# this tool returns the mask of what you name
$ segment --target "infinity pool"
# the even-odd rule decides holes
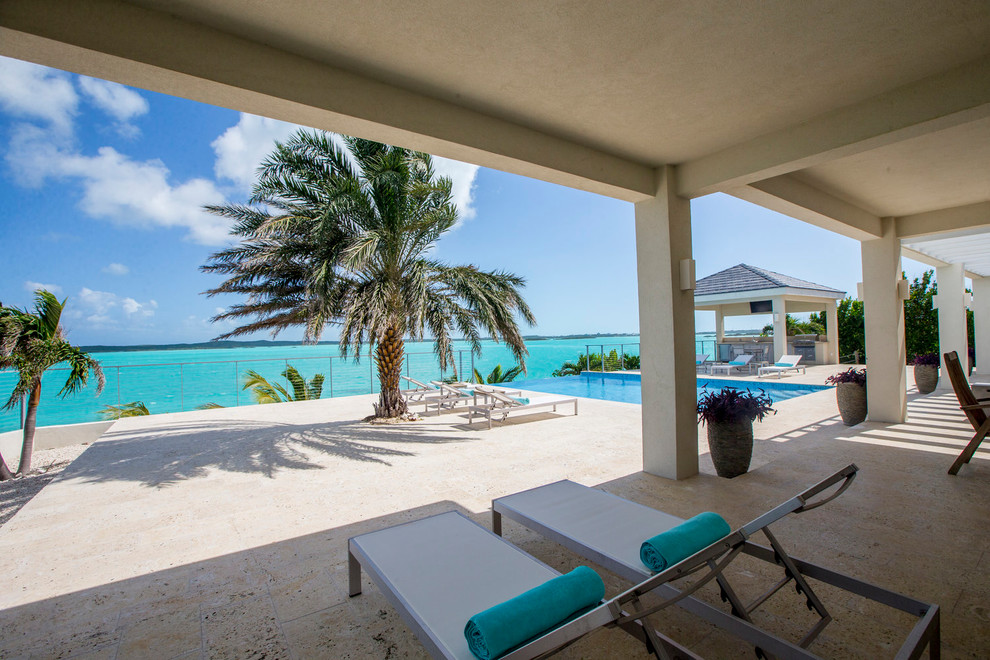
[[[641,380],[639,374],[607,373],[590,373],[586,372],[578,376],[570,376],[554,378],[513,381],[510,386],[525,390],[639,404],[642,402]],[[753,391],[761,390],[768,394],[773,402],[789,399],[832,388],[824,385],[813,385],[771,381],[752,382],[698,377],[698,396],[706,389],[714,391],[726,386]]]

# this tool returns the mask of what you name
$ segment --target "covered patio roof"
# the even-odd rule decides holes
[[[330,3],[217,0],[8,0],[0,4],[0,54],[277,119],[383,141],[635,202],[641,348],[647,368],[643,421],[644,467],[654,473],[683,479],[696,473],[693,290],[679,274],[693,272],[690,199],[719,191],[862,241],[871,421],[902,422],[906,415],[905,349],[903,337],[900,254],[940,235],[985,235],[990,229],[990,4],[982,0],[853,3],[840,0],[808,3],[773,0],[755,5],[714,0],[660,3],[644,0],[551,4],[512,0],[496,3],[427,0],[413,4],[348,0]],[[965,351],[962,274],[986,271],[959,247],[932,260],[940,269],[940,318],[953,318],[941,346]],[[973,286],[988,312],[977,316],[977,363],[990,364],[990,277]]]

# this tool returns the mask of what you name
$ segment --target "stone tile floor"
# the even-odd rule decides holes
[[[855,461],[862,470],[851,490],[829,506],[781,521],[774,530],[793,554],[941,605],[944,658],[990,658],[990,447],[953,478],[945,470],[971,434],[950,393],[912,399],[907,424],[865,424],[848,429],[838,421],[832,391],[779,403],[779,414],[758,426],[752,472],[731,481],[715,477],[699,431],[702,475],[677,483],[640,472],[639,406],[583,400],[580,416],[522,418],[492,431],[479,431],[456,413],[390,427],[372,427],[356,422],[370,410],[370,396],[122,420],[0,530],[0,658],[425,658],[423,648],[371,583],[357,599],[346,596],[346,539],[353,535],[453,508],[488,526],[490,499],[565,477],[683,516],[714,509],[739,525],[842,465]],[[819,592],[836,619],[812,648],[824,657],[891,657],[912,623],[910,618],[822,587]],[[751,658],[752,650],[678,610],[660,618],[664,631],[708,658]],[[562,658],[646,657],[641,647],[620,631],[600,631],[562,652]],[[794,638],[811,622],[801,600],[782,594],[770,601],[759,622]],[[505,537],[561,571],[582,563],[578,557],[508,521]],[[762,564],[745,559],[732,569],[733,581],[752,596],[769,576]],[[603,572],[610,595],[625,585]]]

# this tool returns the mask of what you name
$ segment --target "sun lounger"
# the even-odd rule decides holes
[[[961,409],[965,413],[975,432],[973,437],[953,463],[948,472],[953,475],[957,474],[963,464],[970,462],[975,453],[990,431],[990,418],[986,412],[990,407],[990,398],[976,398],[965,376],[956,351],[944,353],[945,364],[948,375]]]
[[[407,376],[399,376],[403,379],[413,385],[413,387],[399,391],[408,406],[421,404],[425,406],[424,411],[428,409],[430,405],[435,400],[443,396],[441,389]]]
[[[504,422],[510,415],[525,413],[540,409],[551,408],[553,412],[557,412],[557,407],[561,405],[573,404],[574,410],[574,415],[578,415],[578,400],[574,397],[565,397],[553,395],[525,398],[513,398],[486,386],[477,385],[475,389],[479,395],[483,394],[488,397],[488,402],[469,406],[469,424],[473,421],[473,415],[480,415],[488,419],[488,428],[492,429],[492,418],[498,418],[500,422]]]
[[[701,372],[707,372],[709,366],[708,362],[709,354],[696,354],[696,369]]]
[[[448,512],[355,537],[349,540],[349,592],[352,597],[362,594],[361,573],[362,567],[434,658],[473,660],[464,631],[468,619],[476,614],[556,578],[558,572],[456,512]],[[604,626],[615,626],[622,612],[608,602],[560,625],[502,657],[506,660],[540,657]],[[686,659],[699,657],[660,635],[655,635],[666,653],[677,653]],[[632,621],[620,626],[650,644],[641,626]]]
[[[779,379],[784,374],[793,371],[799,371],[803,373],[807,372],[805,366],[799,364],[801,357],[800,355],[784,355],[773,365],[758,368],[758,378],[763,376],[776,375]]]
[[[715,364],[710,365],[708,370],[713,376],[719,371],[724,371],[726,375],[730,375],[733,370],[741,370],[744,368],[750,373],[752,373],[752,366],[750,363],[753,358],[753,354],[742,354],[736,356],[733,360],[727,363]]]
[[[508,397],[521,396],[521,391],[485,386],[479,390],[476,384],[463,382],[453,383],[446,383],[439,381],[433,381],[441,395],[427,399],[427,411],[431,405],[436,407],[438,412],[442,409],[454,409],[458,404],[473,405],[479,405],[479,397],[483,404],[489,400],[489,392],[496,392]]]
[[[939,606],[928,604],[789,556],[768,527],[788,514],[809,511],[836,498],[849,487],[858,469],[852,464],[745,525],[709,547],[655,575],[641,560],[641,545],[647,536],[672,529],[685,521],[679,518],[567,480],[493,500],[493,530],[501,535],[503,516],[518,522],[637,585],[626,593],[636,597],[652,590],[667,600],[660,607],[673,603],[749,641],[764,652],[780,657],[816,657],[804,651],[831,621],[830,615],[807,581],[811,578],[913,615],[919,618],[896,658],[917,658],[928,644],[931,657],[936,659],[939,645]],[[798,644],[800,652],[772,647],[757,639],[767,631],[754,632],[750,615],[786,584],[793,584],[819,619]],[[781,567],[784,574],[781,580],[749,604],[743,603],[722,571],[740,552]],[[668,582],[707,565],[714,572],[724,601],[728,601],[734,617],[724,618],[724,613],[684,594]],[[771,547],[756,544],[750,538],[761,531]],[[637,609],[636,613],[644,617],[656,611],[655,607]]]

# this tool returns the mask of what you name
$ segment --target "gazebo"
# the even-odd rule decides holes
[[[783,354],[799,354],[806,363],[839,364],[838,340],[837,301],[846,296],[844,291],[745,264],[740,264],[698,280],[695,289],[695,310],[714,311],[716,316],[716,341],[717,351],[731,351],[732,347],[725,343],[724,317],[764,314],[773,314],[773,359],[778,360]],[[786,313],[822,312],[826,314],[827,333],[825,342],[819,342],[816,337],[792,339],[786,336]],[[730,357],[717,353],[718,360]]]

